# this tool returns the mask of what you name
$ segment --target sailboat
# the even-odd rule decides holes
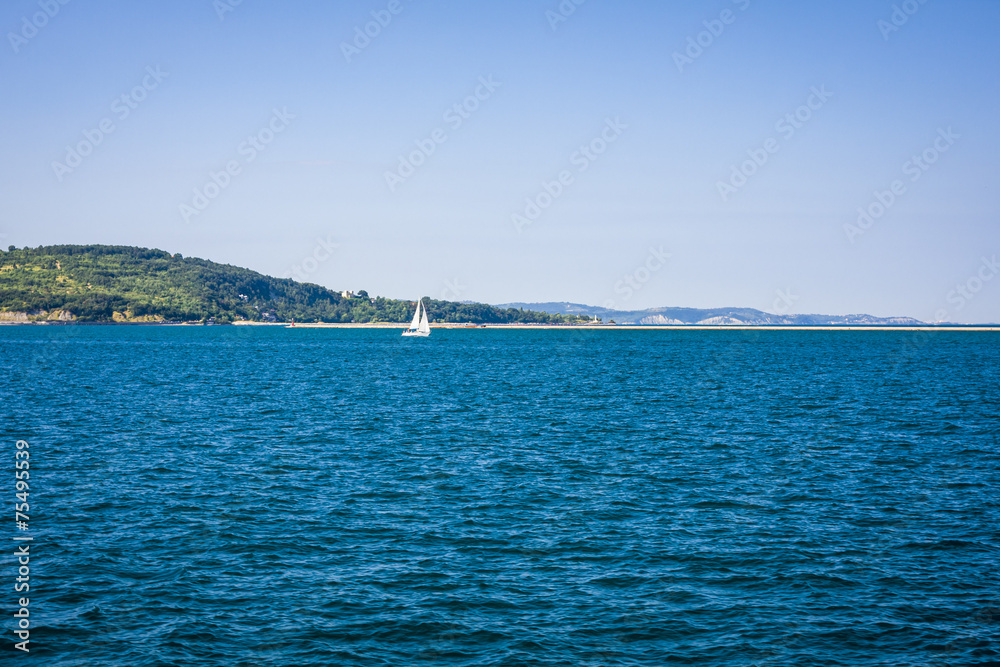
[[[417,303],[417,308],[410,326],[407,330],[402,333],[402,336],[407,336],[426,337],[430,335],[430,329],[426,309],[423,305],[421,298]]]

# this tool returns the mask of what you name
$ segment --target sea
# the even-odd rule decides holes
[[[0,326],[0,487],[6,508],[0,578],[1,662],[6,665],[392,666],[835,665],[931,666],[1000,664],[1000,332],[533,329],[436,329],[428,339],[402,338],[398,330],[216,326]],[[30,462],[27,519],[15,522],[16,462]],[[17,647],[26,620],[29,653]],[[20,548],[29,548],[29,565],[17,564]],[[31,591],[14,592],[21,574]]]

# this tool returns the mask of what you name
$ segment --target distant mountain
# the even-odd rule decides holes
[[[497,305],[501,308],[515,308],[557,314],[597,317],[606,322],[613,321],[620,324],[667,325],[826,325],[892,325],[917,326],[925,324],[913,318],[905,317],[882,318],[864,314],[856,314],[840,316],[811,314],[799,315],[777,315],[750,308],[726,308],[704,309],[676,307],[665,307],[634,311],[613,310],[595,306],[564,302],[546,302],[542,303],[512,303]]]
[[[376,322],[409,322],[414,310],[413,302],[330,290],[319,285],[267,276],[248,269],[169,253],[161,250],[124,246],[90,245],[63,245],[0,251],[0,322],[68,321],[99,322],[213,321],[220,323],[239,321],[363,323]],[[485,304],[470,304],[424,299],[431,322],[474,323],[526,323],[563,324],[576,322],[578,317],[492,307]]]

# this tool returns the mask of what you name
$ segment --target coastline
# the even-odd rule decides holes
[[[808,331],[980,331],[995,332],[1000,331],[1000,326],[984,325],[950,326],[903,326],[813,325],[626,325],[557,325],[535,324],[495,324],[475,325],[455,323],[440,323],[431,325],[431,329],[481,329],[582,330],[756,330],[779,331],[785,330]],[[406,329],[409,323],[305,323],[292,325],[249,322],[237,322],[233,325],[252,326],[262,325],[269,326],[283,326],[287,328]]]
[[[883,326],[877,325],[701,325],[693,324],[671,325],[603,324],[562,325],[544,324],[494,324],[438,323],[432,325],[431,329],[452,329],[551,330],[569,330],[696,331],[756,330],[761,331],[846,331],[951,332],[1000,332],[1000,325],[928,325],[914,326],[892,325]],[[0,321],[0,326],[155,326],[178,327],[227,326],[270,327],[292,329],[385,329],[404,330],[410,323],[282,323],[240,321],[227,324],[206,324],[199,322],[91,322],[65,321]]]

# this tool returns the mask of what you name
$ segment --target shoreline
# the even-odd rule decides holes
[[[1000,332],[1000,325],[921,325],[917,326],[895,325],[705,325],[692,324],[672,325],[603,324],[560,325],[556,324],[493,324],[440,323],[432,325],[431,329],[448,329],[471,330],[475,329],[528,330],[590,330],[703,331],[749,330],[768,331],[866,331],[933,332],[937,331],[960,332]],[[0,321],[0,326],[137,326],[195,327],[218,326],[270,327],[289,329],[384,329],[405,330],[410,323],[279,323],[240,321],[229,324],[206,324],[199,322],[84,322],[62,321]]]
[[[432,329],[528,329],[542,331],[550,330],[627,331],[978,331],[992,332],[1000,331],[1000,324],[922,324],[916,325],[894,324],[883,325],[877,324],[593,324],[475,324],[468,322],[441,322],[430,325]],[[38,320],[32,321],[0,319],[0,326],[90,326],[195,327],[213,326],[274,327],[285,329],[390,329],[403,330],[410,326],[409,322],[258,322],[243,321],[221,324],[198,322],[121,322],[83,322],[72,320]]]
[[[957,326],[889,326],[867,325],[556,325],[534,324],[497,324],[475,325],[443,323],[430,326],[433,329],[465,329],[554,330],[715,330],[756,330],[779,331],[787,330],[804,331],[973,331],[1000,332],[1000,326],[977,325]],[[407,329],[408,323],[396,324],[375,323],[367,324],[313,323],[307,324],[284,325],[288,328],[348,328],[379,329],[388,328]],[[252,323],[238,323],[244,325]]]

